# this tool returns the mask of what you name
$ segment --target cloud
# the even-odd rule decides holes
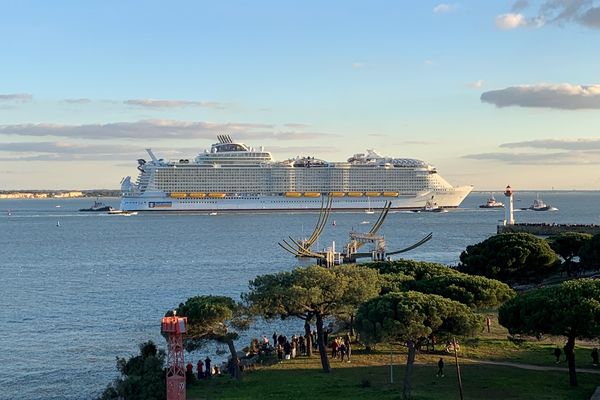
[[[577,85],[565,83],[563,84],[546,84],[514,86],[499,90],[484,92],[480,98],[482,102],[493,104],[499,108],[511,106],[528,107],[548,108],[568,110],[585,109],[600,109],[600,85]]]
[[[309,125],[301,123],[287,123],[283,125],[283,126],[294,129],[304,129],[309,127]]]
[[[74,98],[70,99],[64,99],[63,102],[71,104],[86,104],[91,102],[91,99],[87,98]]]
[[[581,165],[600,164],[600,151],[574,151],[570,152],[538,153],[509,153],[497,152],[463,155],[461,158],[485,161],[499,161],[507,164],[524,165]]]
[[[131,160],[136,158],[140,154],[140,150],[139,146],[133,146],[112,144],[108,145],[104,144],[87,144],[63,142],[13,142],[13,143],[0,143],[0,154],[5,153],[9,153],[0,157],[0,161],[72,161],[95,160]]]
[[[362,69],[366,66],[365,65],[364,63],[356,62],[352,64],[352,68],[355,69]]]
[[[567,23],[575,23],[595,29],[600,29],[600,5],[594,0],[545,0],[541,2],[537,11],[534,16],[527,17],[520,13],[529,6],[529,2],[524,0],[518,0],[513,5],[510,13],[499,15],[496,19],[496,25],[501,29],[512,29],[520,27],[540,27],[546,24],[552,24],[563,25]]]
[[[448,13],[453,11],[457,9],[458,8],[458,4],[454,4],[440,3],[433,8],[433,12],[436,13]]]
[[[513,5],[511,11],[517,13],[515,12],[519,12],[523,10],[529,6],[529,1],[527,0],[517,0]]]
[[[11,94],[0,94],[0,101],[11,101],[26,102],[31,101],[33,97],[31,94],[25,93],[13,93]]]
[[[573,150],[600,150],[600,138],[580,138],[578,139],[546,139],[516,142],[500,144],[500,147],[507,148],[527,148],[550,149]]]
[[[218,102],[210,101],[202,101],[180,100],[168,100],[146,99],[130,99],[122,102],[127,105],[149,108],[157,109],[164,108],[175,108],[188,107],[192,106],[216,109],[222,109],[226,108],[226,104]]]
[[[139,150],[139,146],[135,146],[95,144],[83,144],[63,142],[14,142],[12,143],[0,143],[0,152],[42,153],[85,154],[98,154],[131,153]]]
[[[116,138],[125,139],[142,139],[146,140],[175,139],[196,139],[200,138],[214,140],[217,135],[227,133],[237,140],[254,139],[297,140],[305,140],[329,137],[335,137],[339,135],[317,132],[281,131],[275,125],[256,123],[217,123],[202,121],[186,121],[159,119],[153,119],[134,122],[118,122],[114,123],[74,125],[40,123],[42,124],[28,124],[0,125],[0,135],[15,135],[33,137],[43,137],[47,136],[86,139],[112,140]]]
[[[503,30],[510,30],[522,27],[539,28],[545,24],[545,20],[543,17],[527,18],[521,13],[507,13],[496,16],[495,23],[497,28]]]
[[[467,87],[473,88],[477,88],[478,89],[483,87],[485,83],[485,81],[483,80],[478,80],[467,84]]]

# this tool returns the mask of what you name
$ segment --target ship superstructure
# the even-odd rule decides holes
[[[139,174],[134,184],[129,176],[123,179],[121,209],[131,211],[167,210],[182,211],[218,211],[319,210],[323,196],[334,197],[332,209],[343,210],[363,210],[368,206],[372,208],[382,208],[388,200],[392,201],[392,209],[414,209],[423,207],[433,197],[438,206],[446,208],[457,207],[472,190],[472,186],[454,187],[439,175],[434,167],[425,162],[414,159],[384,157],[373,150],[352,156],[345,162],[329,162],[311,157],[298,157],[282,161],[274,161],[271,153],[262,148],[256,149],[234,142],[229,135],[220,135],[216,143],[193,159],[183,159],[168,161],[157,158],[149,148],[150,161],[138,159]]]

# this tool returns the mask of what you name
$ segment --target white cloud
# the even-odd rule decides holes
[[[122,103],[129,105],[155,109],[162,108],[173,108],[188,107],[193,106],[217,109],[222,109],[226,108],[226,104],[218,102],[210,101],[203,101],[181,100],[169,100],[147,99],[130,99],[125,101]]]
[[[523,14],[518,13],[508,13],[502,14],[497,16],[495,21],[497,29],[505,30],[517,29],[518,27],[527,26],[527,21]]]
[[[87,98],[70,98],[72,99],[67,99],[63,100],[63,102],[71,104],[86,104],[91,102],[91,99]]]
[[[454,4],[440,3],[433,8],[433,12],[436,13],[448,13],[453,11],[457,9],[458,8],[458,4]]]
[[[507,164],[526,165],[589,165],[600,164],[600,151],[573,151],[569,152],[541,153],[511,153],[497,152],[463,155],[461,158],[485,161],[499,161]]]
[[[227,133],[237,139],[307,140],[328,137],[334,137],[338,135],[316,132],[282,131],[277,125],[256,123],[218,123],[202,121],[185,121],[161,119],[153,119],[134,122],[121,122],[101,124],[68,125],[64,124],[28,124],[0,125],[0,135],[13,135],[35,137],[43,137],[47,136],[86,139],[112,140],[116,138],[154,140],[167,139],[196,139],[200,138],[213,140],[219,134]]]
[[[25,93],[12,93],[10,94],[0,94],[0,101],[11,101],[26,102],[31,101],[33,97],[31,94]]]
[[[481,101],[495,105],[500,108],[509,106],[532,107],[572,110],[579,109],[600,109],[600,85],[596,84],[588,85],[579,85],[564,83],[562,84],[550,84],[524,85],[509,87],[504,89],[485,92],[481,95]]]
[[[499,15],[496,19],[496,25],[501,29],[512,29],[520,27],[541,27],[547,23],[561,25],[572,22],[592,28],[600,29],[600,6],[596,0],[545,0],[541,2],[537,11],[534,16],[527,17],[520,13],[529,6],[529,2],[525,0],[518,0],[513,5],[510,13]]]
[[[467,87],[474,88],[481,88],[484,86],[485,82],[484,80],[478,80],[467,84]]]
[[[527,141],[506,143],[500,145],[500,147],[509,148],[528,148],[551,149],[574,150],[600,150],[600,138],[580,138],[576,139],[543,139]]]

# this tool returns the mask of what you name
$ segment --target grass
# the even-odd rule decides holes
[[[397,352],[393,354],[395,383],[390,385],[389,353],[379,352],[368,354],[358,351],[353,354],[352,363],[342,363],[338,360],[331,360],[332,371],[329,375],[322,372],[318,355],[311,358],[301,357],[246,373],[242,382],[236,382],[228,377],[214,377],[209,381],[202,381],[188,387],[188,400],[236,399],[300,399],[305,398],[313,400],[338,398],[375,400],[400,399],[404,369],[405,355]],[[462,364],[461,369],[465,399],[549,399],[589,399],[600,382],[600,375],[578,373],[579,386],[574,388],[569,387],[567,372],[533,371],[489,365]],[[456,375],[452,357],[446,356],[445,378],[436,378],[438,355],[418,354],[413,377],[413,399],[459,399]]]

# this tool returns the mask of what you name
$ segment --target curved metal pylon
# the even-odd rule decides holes
[[[290,245],[285,239],[281,241],[285,244],[277,243],[280,247],[297,257],[325,258],[322,254],[315,253],[310,250],[310,246],[315,243],[318,238],[321,234],[328,220],[329,215],[331,211],[332,203],[333,199],[329,196],[326,201],[325,196],[323,196],[319,216],[314,231],[308,239],[302,243],[299,243],[290,236],[288,237],[294,245]]]
[[[410,251],[424,244],[428,241],[432,239],[432,233],[430,233],[422,239],[416,243],[410,246],[403,249],[391,252],[386,252],[386,255],[390,256]],[[373,253],[356,253],[352,254],[352,259],[371,257]]]
[[[387,255],[393,255],[398,254],[412,250],[426,243],[427,242],[432,239],[433,234],[431,233],[430,233],[418,242],[404,249],[392,252],[387,252]]]
[[[388,201],[384,206],[377,220],[368,233],[369,235],[373,235],[379,230],[388,214],[390,209],[391,209],[392,202]],[[361,247],[366,243],[358,243],[356,249],[357,247],[357,249]]]

